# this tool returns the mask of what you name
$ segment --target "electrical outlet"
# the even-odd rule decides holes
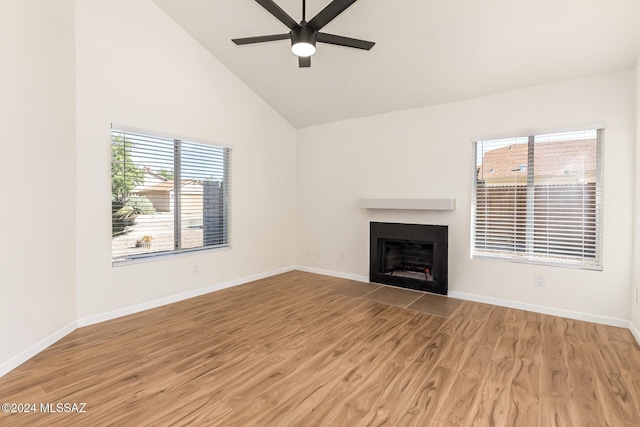
[[[320,258],[321,256],[320,250],[316,250],[315,252],[316,256],[316,258]]]
[[[343,251],[340,255],[341,262],[342,260],[343,262],[346,261],[346,256],[344,252]]]
[[[198,264],[194,264],[192,267],[192,274],[194,275],[198,275],[199,273],[199,266]]]
[[[635,287],[635,302],[638,303],[639,301],[639,288],[637,287]]]
[[[535,275],[535,286],[540,287],[544,287],[545,285],[545,276],[541,275]]]

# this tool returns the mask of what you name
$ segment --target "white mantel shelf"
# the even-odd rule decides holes
[[[455,210],[456,199],[358,199],[357,204],[359,208],[369,209],[406,210],[444,210],[448,211]]]

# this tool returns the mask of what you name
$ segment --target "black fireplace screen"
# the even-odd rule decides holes
[[[380,262],[382,263],[381,268],[381,273],[404,277],[412,277],[417,279],[426,281],[433,280],[433,242],[420,242],[405,240],[383,239],[378,244],[383,246]]]
[[[383,223],[372,222],[370,237],[370,281],[442,294],[447,294],[448,256],[448,228],[444,226],[409,224]]]

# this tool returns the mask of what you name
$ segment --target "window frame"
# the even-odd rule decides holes
[[[222,191],[223,197],[223,219],[224,227],[223,236],[224,242],[220,244],[168,250],[156,252],[126,255],[118,258],[114,257],[113,245],[111,252],[111,261],[113,267],[185,256],[197,253],[232,250],[231,235],[231,167],[233,145],[216,143],[204,139],[185,136],[159,131],[144,129],[127,125],[112,123],[110,131],[110,144],[113,144],[114,132],[135,134],[147,137],[174,141],[174,148],[184,143],[208,146],[223,150],[223,180],[225,184]],[[175,194],[171,196],[174,202],[174,224],[181,223],[180,231],[176,232],[174,226],[173,235],[174,245],[183,228],[181,219],[182,213],[175,214],[180,206],[180,201],[176,205]],[[180,167],[181,159],[174,157],[181,151],[174,151],[173,165],[174,169],[174,180],[180,180],[180,173],[175,170],[176,166]],[[183,242],[179,242],[180,247]]]
[[[599,271],[603,271],[603,247],[604,199],[603,195],[604,189],[604,124],[598,123],[568,129],[564,129],[541,132],[527,132],[517,136],[497,136],[481,138],[472,138],[472,175],[470,256],[472,259],[493,260],[529,264]],[[489,254],[490,250],[479,248],[477,244],[478,182],[478,149],[479,143],[496,141],[503,139],[524,139],[535,144],[535,138],[541,136],[550,136],[573,132],[586,132],[596,130],[596,164],[594,190],[595,234],[593,241],[595,242],[594,257],[588,258],[584,256],[580,258],[576,257],[571,260],[559,261],[560,256],[552,256],[548,254],[536,254],[532,249],[534,240],[533,231],[533,224],[536,218],[534,204],[527,201],[526,212],[524,219],[527,224],[524,240],[527,249],[523,251],[509,250],[494,250],[500,254]],[[536,168],[530,158],[532,152],[528,150],[527,159],[528,163],[524,170],[527,174],[527,182],[523,187],[526,193],[532,193],[537,189],[532,179],[536,172]],[[595,262],[584,262],[592,258]],[[518,208],[514,206],[514,214]]]

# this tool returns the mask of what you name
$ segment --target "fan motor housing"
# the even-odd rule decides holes
[[[306,25],[304,25],[297,28],[292,29],[290,33],[291,37],[291,42],[292,46],[297,43],[303,42],[311,44],[315,46],[316,44],[316,36],[317,32],[311,28]]]

